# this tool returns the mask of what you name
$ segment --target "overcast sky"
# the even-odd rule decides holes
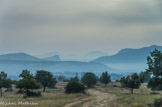
[[[35,55],[42,53],[59,52],[67,54],[68,53],[72,53],[81,54],[86,53],[90,51],[97,50],[106,52],[112,54],[117,52],[123,48],[136,48],[153,45],[162,45],[162,4],[161,0],[0,0],[0,53],[23,52]]]

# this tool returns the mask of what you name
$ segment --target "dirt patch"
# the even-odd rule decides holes
[[[82,104],[82,107],[122,107],[122,105],[118,104],[116,100],[117,99],[116,95],[112,94],[99,91],[93,89],[89,89],[87,92],[90,94],[89,101],[85,103]],[[79,104],[83,102],[84,101],[78,101],[71,103],[64,106],[65,107],[71,107]]]
[[[123,107],[115,101],[117,99],[116,95],[103,92],[91,89],[89,89],[88,92],[92,97],[92,100],[91,101],[84,104],[83,103],[83,107]]]

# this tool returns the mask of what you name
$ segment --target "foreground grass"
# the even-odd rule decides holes
[[[70,103],[77,102],[79,102],[74,105],[71,106],[74,107],[80,107],[87,102],[91,101],[93,96],[90,96],[86,94],[80,94],[82,93],[76,94],[65,94],[64,92],[64,88],[66,84],[67,83],[60,83],[62,84],[57,84],[56,89],[47,89],[46,92],[42,92],[42,97],[28,98],[23,98],[23,95],[21,94],[17,94],[15,93],[19,90],[14,88],[14,91],[12,92],[4,92],[3,96],[1,97],[0,98],[0,107],[7,107],[2,103],[14,103],[17,105],[11,104],[7,105],[7,106],[8,107],[31,107],[29,106],[36,107],[62,107]],[[115,82],[111,82],[107,87],[105,87],[100,84],[97,85],[95,89],[100,91],[112,94],[115,94],[116,96],[115,100],[112,101],[113,105],[117,104],[121,104],[122,107],[147,107],[152,104],[153,104],[153,102],[156,98],[160,98],[162,95],[162,91],[159,91],[153,92],[149,89],[147,88],[147,84],[145,84],[145,83],[141,85],[140,89],[136,89],[134,90],[134,94],[130,94],[130,90],[123,88],[121,88],[120,83]],[[30,103],[31,104],[26,104],[26,103]],[[110,101],[109,105],[111,103]]]
[[[153,102],[156,98],[160,98],[162,95],[162,91],[154,92],[153,92],[147,88],[147,84],[145,83],[141,85],[140,89],[136,89],[134,90],[134,94],[130,94],[130,90],[122,88],[121,89],[120,83],[110,83],[111,84],[106,87],[107,88],[103,87],[97,87],[97,90],[104,92],[109,92],[107,93],[115,94],[117,96],[117,100],[116,100],[117,102],[122,104],[125,107],[125,106],[128,107],[147,107],[152,104],[153,104]]]
[[[54,89],[50,89],[46,91],[48,92],[43,92],[42,95],[42,97],[28,98],[23,98],[23,95],[21,94],[16,94],[15,92],[9,93],[3,93],[5,94],[1,97],[0,98],[0,107],[6,107],[6,105],[4,105],[3,102],[6,104],[7,103],[13,103],[8,105],[7,106],[8,107],[20,107],[18,106],[23,107],[31,107],[29,106],[36,107],[61,107],[69,103],[75,102],[76,101],[81,100],[88,97],[88,95],[80,93],[78,94],[65,94],[63,89],[62,89],[58,86],[60,88]]]

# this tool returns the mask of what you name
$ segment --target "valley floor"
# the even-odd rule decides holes
[[[47,89],[47,91],[46,92],[42,92],[42,97],[34,98],[28,98],[24,99],[22,94],[17,94],[15,93],[19,90],[15,88],[13,92],[3,92],[3,96],[0,97],[0,107],[147,107],[153,103],[154,99],[159,98],[161,95],[162,97],[162,92],[160,91],[157,92],[153,91],[153,92],[145,86],[148,84],[142,84],[142,86],[138,89],[134,90],[134,94],[130,94],[130,90],[122,88],[121,89],[120,83],[113,82],[115,83],[111,83],[105,87],[101,84],[96,84],[98,85],[94,88],[93,88],[86,90],[86,94],[65,94],[64,91],[64,87],[65,87],[67,83],[61,83],[57,84],[56,89]],[[1,103],[6,102],[15,102],[17,103],[21,101],[24,102],[31,102],[38,103],[35,105],[4,105]]]

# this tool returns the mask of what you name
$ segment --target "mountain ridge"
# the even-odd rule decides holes
[[[32,56],[28,54],[24,53],[10,53],[6,54],[0,55],[0,60],[17,60],[30,61],[40,61],[43,60],[34,56]]]
[[[142,63],[148,61],[146,60],[147,56],[149,56],[151,51],[154,51],[152,50],[157,49],[162,50],[162,46],[155,45],[151,45],[153,46],[146,47],[135,49],[127,48],[120,50],[117,54],[110,56],[103,56],[93,60],[93,61],[98,62],[105,63],[103,64],[116,63],[135,63],[140,62]]]

